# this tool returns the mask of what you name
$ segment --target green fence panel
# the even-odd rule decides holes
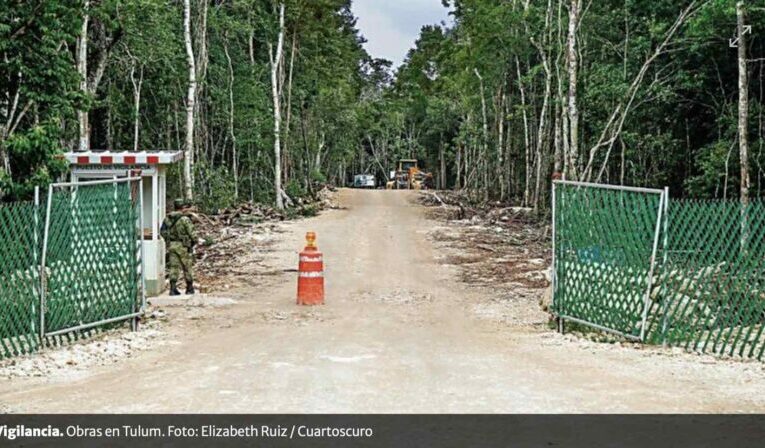
[[[765,342],[763,327],[765,323],[765,221],[765,209],[762,202],[756,201],[745,208],[736,201],[702,201],[672,200],[668,211],[665,260],[660,266],[657,276],[657,286],[653,293],[650,320],[649,342],[680,346],[694,351],[762,359]]]
[[[82,325],[125,316],[135,312],[139,293],[140,276],[136,249],[139,236],[137,230],[137,215],[138,211],[131,184],[124,182],[115,184],[67,186],[52,195],[46,255],[47,281],[45,324],[46,332],[55,332]]]
[[[661,205],[661,192],[633,191],[560,183],[555,184],[555,265],[556,277],[553,310],[557,315],[580,321],[633,338],[638,338],[641,331],[646,294],[649,286],[649,275],[657,222]]]
[[[6,357],[28,353],[36,349],[39,344],[40,265],[38,257],[42,239],[41,220],[38,207],[33,203],[19,202],[0,206],[0,357]]]
[[[761,359],[765,351],[765,203],[756,200],[745,207],[736,200],[720,201],[671,200],[665,196],[638,191],[623,191],[618,188],[569,183],[556,183],[554,214],[554,291],[553,312],[559,316],[650,343],[677,346],[696,352]],[[651,257],[654,241],[657,246],[656,261],[651,271]],[[658,240],[656,236],[657,216],[660,220]],[[666,200],[666,213],[658,214]],[[645,312],[645,329],[641,322]]]
[[[139,185],[136,181],[123,180],[115,183],[87,183],[58,185],[49,193],[50,211],[34,203],[20,202],[0,205],[0,358],[30,353],[45,344],[61,341],[51,335],[77,335],[76,328],[89,324],[102,325],[104,321],[126,319],[138,312],[142,303],[139,233],[140,200]]]

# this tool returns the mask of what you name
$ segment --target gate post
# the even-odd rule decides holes
[[[552,192],[551,196],[552,206],[552,244],[551,289],[551,306],[553,311],[557,316],[558,332],[562,334],[565,332],[565,324],[562,311],[561,313],[556,307],[556,294],[558,285],[557,270],[558,270],[557,263],[558,261],[556,255],[558,242],[556,236],[557,229],[556,224],[557,215],[556,211],[558,200],[556,190],[557,180],[553,180],[552,185]]]
[[[663,235],[664,233],[663,242],[663,258],[662,265],[666,269],[668,258],[668,224],[669,216],[668,212],[669,196],[669,187],[665,187],[665,192],[666,200],[664,206]],[[665,295],[662,299],[663,303],[662,318],[662,344],[665,348],[667,344],[666,340],[668,323],[668,309],[669,303],[668,299]],[[664,284],[666,285],[666,280]]]
[[[551,188],[552,224],[552,245],[551,268],[551,301],[550,305],[553,312],[556,312],[555,305],[556,281],[556,273],[557,269],[556,264],[556,187],[555,181],[553,180]],[[558,315],[558,326],[559,332],[562,332],[561,318]]]
[[[48,242],[53,192],[53,184],[49,184],[46,211],[46,215],[43,237],[43,244],[41,256],[40,273],[41,281],[40,304],[40,327],[39,331],[41,342],[41,344],[44,343],[45,333],[45,319],[47,292],[47,286],[46,263]]]
[[[145,311],[146,304],[144,250],[144,222],[143,199],[143,181],[141,176],[138,176],[136,181],[138,185],[138,199],[136,205],[139,209],[138,218],[138,256],[140,260],[138,268],[140,271],[139,277],[140,283],[139,287],[140,303],[134,309],[134,313],[137,315],[132,319],[131,327],[133,331],[137,331],[140,318],[138,314]]]
[[[662,219],[668,199],[668,189],[666,188],[661,192],[656,223],[652,250],[652,254],[650,260],[650,266],[648,274],[647,288],[644,302],[644,306],[642,316],[642,321],[640,335],[640,341],[645,343],[645,337],[648,311],[650,306],[651,296],[651,292],[653,284],[653,276],[655,268],[656,256],[662,224]]]
[[[40,186],[34,186],[34,215],[33,238],[34,247],[32,249],[32,257],[33,263],[39,270],[40,256],[40,218],[39,214],[40,200]],[[35,306],[39,306],[39,303],[35,304],[33,299],[31,309],[31,324],[30,329],[33,335],[36,333],[36,328],[38,319],[35,313]],[[41,283],[36,287],[39,299]],[[38,270],[38,276],[40,274]]]

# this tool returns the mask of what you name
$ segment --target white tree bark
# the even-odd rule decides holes
[[[506,96],[502,91],[499,96],[498,117],[497,124],[498,128],[497,132],[498,134],[497,153],[498,157],[497,172],[496,176],[500,185],[500,200],[503,201],[506,199],[506,190],[505,161],[504,157],[505,149],[505,142],[504,135],[506,112],[505,114]],[[441,142],[440,158],[442,167],[442,174],[443,180],[442,189],[446,190],[446,163],[444,153],[443,142]]]
[[[570,172],[568,167],[570,162],[569,139],[570,136],[568,124],[568,109],[567,94],[564,90],[563,81],[564,77],[561,71],[560,59],[564,58],[566,72],[568,65],[567,49],[563,46],[563,40],[562,11],[565,0],[558,0],[558,9],[557,14],[558,28],[558,34],[557,38],[559,50],[555,64],[557,85],[558,106],[556,125],[556,164],[556,172],[563,174]]]
[[[563,159],[561,135],[560,105],[555,100],[552,107],[550,120],[553,127],[553,144],[552,148],[553,154],[553,173],[559,173],[563,168]],[[556,92],[555,93],[556,99],[560,100],[562,89],[562,82],[560,78],[559,60],[560,54],[560,49],[551,64],[555,67]],[[552,56],[552,49],[559,46],[560,38],[560,0],[557,2],[557,26],[553,26],[557,31],[557,37],[554,37],[550,29],[549,40],[552,44],[550,54]],[[551,21],[554,11],[550,2],[548,2],[548,13]]]
[[[484,83],[483,78],[477,68],[474,68],[474,72],[479,80],[481,100],[482,122],[482,134],[481,155],[481,159],[484,163],[483,171],[484,177],[484,191],[485,199],[488,199],[489,188],[488,181],[488,174],[489,172],[487,160],[488,156],[488,131],[487,110],[484,89]]]
[[[740,243],[742,251],[748,251],[749,229],[748,209],[749,199],[750,179],[748,137],[748,120],[749,116],[748,95],[748,76],[745,22],[747,17],[743,0],[736,3],[738,40],[738,86],[739,90],[738,113],[738,133],[740,160],[740,189],[741,215],[741,230]]]
[[[531,166],[531,149],[529,131],[529,123],[526,106],[525,88],[522,79],[519,60],[517,55],[515,59],[516,65],[516,72],[517,78],[521,101],[522,118],[524,129],[525,164],[525,180],[523,205],[528,206],[530,199],[530,183],[532,167]]]
[[[281,108],[279,78],[279,70],[282,58],[284,34],[284,14],[285,6],[282,2],[279,7],[279,31],[276,50],[274,54],[269,47],[269,53],[271,65],[271,76],[274,118],[274,188],[276,199],[276,205],[277,209],[284,209],[284,193],[282,188],[281,169],[281,143],[280,139],[281,125]]]
[[[292,41],[287,79],[287,95],[285,109],[286,116],[283,131],[284,135],[282,152],[286,156],[282,159],[285,179],[289,177],[289,168],[290,164],[288,159],[289,155],[289,137],[291,126],[291,107],[293,76],[293,70],[296,52],[297,32],[292,32]],[[282,74],[280,83],[283,88],[284,79],[283,72],[285,67],[281,67]],[[310,173],[308,173],[309,179],[306,179],[310,191],[311,186],[310,179]],[[282,93],[281,89],[280,89],[280,96]]]
[[[224,53],[228,62],[229,82],[229,130],[232,141],[232,167],[234,179],[234,187],[235,197],[238,201],[239,194],[238,175],[238,156],[236,143],[236,137],[234,127],[234,98],[233,94],[234,78],[234,74],[232,62],[228,49],[228,44],[226,40],[224,43]]]
[[[135,77],[135,67],[131,68],[131,81],[133,85],[134,93],[134,126],[133,151],[136,152],[139,150],[140,118],[140,112],[141,92],[144,74],[144,69],[142,65],[139,69],[139,74],[137,80]]]
[[[194,148],[191,154],[191,171],[192,185],[194,185],[195,169],[194,169],[197,158],[205,156],[208,152],[208,147],[207,130],[208,122],[203,114],[205,113],[205,109],[201,107],[202,103],[203,91],[206,85],[206,78],[209,62],[209,57],[207,31],[208,16],[209,4],[208,0],[197,1],[199,8],[199,19],[196,27],[191,33],[192,36],[196,36],[196,47],[192,46],[195,51],[195,74],[196,86],[194,108],[195,106],[194,117],[195,123],[194,127],[196,139]],[[192,45],[194,44],[194,39],[192,39]],[[192,19],[192,26],[194,22]]]
[[[80,90],[84,96],[89,94],[87,65],[89,9],[90,4],[89,0],[85,0],[84,5],[84,11],[80,34],[77,41],[77,70],[80,77]],[[79,130],[79,139],[78,150],[83,152],[90,150],[88,111],[82,109],[77,112],[78,116]]]
[[[194,145],[194,117],[196,93],[196,71],[191,32],[191,7],[190,0],[184,0],[184,38],[187,55],[187,61],[189,73],[189,77],[186,106],[186,133],[185,146],[184,169],[184,195],[187,200],[193,200],[193,184],[192,161]]]
[[[539,122],[537,135],[536,152],[536,161],[537,159],[535,178],[535,185],[533,203],[534,210],[538,209],[541,192],[542,172],[543,161],[545,153],[546,138],[547,132],[547,118],[549,110],[549,103],[551,92],[551,72],[545,52],[540,48],[540,54],[542,57],[545,76],[545,84],[542,108],[540,112]]]
[[[13,135],[17,127],[26,114],[34,104],[34,100],[28,100],[25,105],[19,111],[19,104],[23,74],[19,71],[16,75],[17,86],[15,91],[12,95],[7,91],[6,104],[6,109],[3,117],[5,121],[0,123],[0,172],[4,171],[6,175],[10,176],[12,172],[9,155],[5,149],[4,143],[9,137]],[[0,190],[0,199],[4,195]],[[4,55],[5,59],[7,63],[7,55]]]
[[[547,119],[550,104],[552,75],[545,45],[549,37],[550,23],[551,21],[550,16],[552,8],[551,0],[548,0],[547,10],[545,16],[544,36],[541,43],[536,40],[532,34],[530,38],[530,43],[537,49],[541,59],[545,78],[544,83],[544,90],[542,107],[539,115],[536,148],[536,163],[535,184],[533,200],[533,207],[535,211],[538,209],[541,194],[542,174],[542,169],[546,151],[545,147],[547,143]]]
[[[137,152],[139,148],[140,124],[140,108],[142,85],[144,77],[144,69],[143,64],[140,65],[138,77],[136,77],[136,70],[137,60],[128,49],[127,53],[131,61],[130,78],[133,89],[134,110],[133,111],[133,151]]]
[[[533,197],[533,207],[536,212],[538,208],[541,194],[542,172],[545,160],[545,147],[547,143],[547,132],[548,126],[547,119],[550,106],[552,75],[547,52],[545,46],[551,38],[551,28],[552,0],[548,0],[547,7],[545,13],[545,23],[542,32],[542,40],[538,41],[528,26],[524,21],[524,29],[529,36],[529,40],[539,53],[544,73],[544,90],[542,106],[539,116],[535,147],[535,181]],[[529,179],[532,173],[526,172],[526,190],[525,194],[527,203],[529,194]],[[524,3],[524,11],[528,11],[530,2]]]
[[[577,102],[577,82],[578,58],[576,46],[576,34],[579,17],[579,12],[580,0],[570,0],[569,14],[567,54],[567,66],[569,83],[568,98],[568,123],[570,134],[569,141],[568,172],[570,179],[577,179],[578,163],[578,130],[579,114]]]
[[[748,83],[747,60],[746,38],[744,29],[746,16],[744,2],[739,0],[736,5],[737,17],[738,39],[738,87],[739,91],[738,108],[738,126],[740,162],[740,200],[743,205],[748,204],[749,200],[750,179],[749,170],[748,125],[749,110],[748,105]]]

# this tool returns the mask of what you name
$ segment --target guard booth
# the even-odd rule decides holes
[[[72,182],[126,177],[130,174],[135,176],[140,173],[143,186],[143,214],[144,218],[143,239],[143,250],[146,292],[147,296],[157,296],[164,290],[165,262],[165,243],[160,236],[160,227],[166,215],[166,175],[168,166],[181,160],[183,156],[182,151],[139,152],[87,151],[89,152],[66,152],[65,157],[70,165]]]

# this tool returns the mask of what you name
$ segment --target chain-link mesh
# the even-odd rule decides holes
[[[555,253],[556,275],[556,287],[553,307],[556,314],[585,322],[635,338],[639,336],[648,285],[655,231],[661,200],[661,193],[631,191],[596,188],[561,183],[556,185],[555,223],[556,241]]]
[[[46,255],[46,301],[45,324],[46,332],[54,332],[81,325],[124,316],[135,312],[139,292],[138,287],[140,281],[136,245],[138,237],[136,196],[127,182],[113,184],[64,186],[61,190],[55,191],[52,198]]]
[[[38,258],[42,237],[39,207],[29,201],[10,204],[0,205],[0,280],[0,357],[7,357],[32,352],[39,344],[39,295],[40,267]]]
[[[86,333],[72,333],[67,330],[131,316],[139,310],[142,297],[141,285],[139,229],[140,198],[138,182],[133,180],[114,183],[61,185],[54,188],[50,197],[50,213],[46,216],[45,207],[25,202],[0,205],[0,325],[0,358],[30,353],[39,347],[43,332],[45,344],[57,344]],[[41,305],[44,301],[45,314],[41,316]]]
[[[657,284],[652,292],[648,339],[650,342],[681,346],[689,350],[762,359],[765,343],[763,332],[765,320],[765,208],[762,202],[757,201],[744,208],[736,201],[679,201],[670,201],[666,232],[666,255],[657,275]]]
[[[651,281],[644,340],[649,343],[675,345],[694,351],[762,359],[765,351],[765,204],[757,200],[745,208],[737,201],[708,201],[668,200],[667,213],[662,215],[655,267]],[[660,202],[660,195],[555,183],[555,285],[553,307],[555,314],[634,337],[640,335],[644,305],[649,285],[650,260]]]

